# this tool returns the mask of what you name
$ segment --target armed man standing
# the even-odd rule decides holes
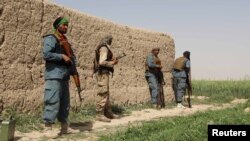
[[[56,117],[60,123],[61,121],[61,129],[59,135],[71,133],[76,133],[80,131],[74,130],[70,128],[69,129],[68,118],[70,105],[70,101],[69,84],[70,75],[72,75],[76,83],[79,92],[81,91],[79,78],[78,73],[76,67],[76,58],[67,39],[65,35],[67,33],[69,21],[64,17],[59,17],[54,21],[53,26],[55,31],[54,34],[51,34],[44,36],[43,53],[43,57],[46,62],[45,67],[45,88],[44,101],[45,107],[44,111],[43,120],[45,124],[45,135],[50,136],[50,132],[52,129],[52,124],[55,124]]]
[[[111,106],[110,100],[109,85],[109,78],[110,74],[114,72],[114,67],[118,62],[117,58],[115,57],[114,56],[110,48],[112,43],[113,37],[110,35],[106,35],[106,36],[102,38],[100,42],[95,51],[95,62],[98,67],[96,67],[97,75],[97,84],[98,88],[96,104],[96,119],[103,122],[108,122],[112,121],[110,119],[118,118],[119,116],[114,114],[112,111]]]
[[[177,105],[178,108],[185,108],[182,103],[183,97],[185,93],[187,88],[190,90],[191,90],[190,79],[190,67],[191,69],[190,62],[190,53],[189,51],[185,51],[183,54],[183,56],[176,59],[174,64],[174,68],[172,73],[173,75],[173,89],[175,94],[175,98]],[[189,102],[189,107],[191,107],[191,105]],[[190,98],[189,101],[190,103]]]
[[[154,109],[155,108],[161,108],[165,106],[164,99],[164,97],[161,97],[161,99],[157,98],[160,96],[160,89],[161,89],[160,85],[162,85],[163,81],[163,75],[161,71],[162,67],[161,62],[158,56],[160,49],[161,48],[153,48],[150,54],[147,56],[145,66],[145,77],[148,83],[151,97],[151,103]]]

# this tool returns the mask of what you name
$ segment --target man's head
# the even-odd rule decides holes
[[[155,47],[152,49],[152,53],[156,56],[159,54],[160,48],[159,47]]]
[[[112,35],[107,35],[103,37],[100,44],[105,45],[111,45],[113,39]]]
[[[189,51],[185,51],[184,53],[183,51],[183,56],[188,59],[190,60],[190,52]]]
[[[66,34],[67,33],[68,25],[69,22],[67,18],[65,17],[59,17],[54,21],[53,25],[54,29],[62,34]]]

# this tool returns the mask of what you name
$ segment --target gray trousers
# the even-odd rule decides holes
[[[44,105],[45,107],[43,117],[44,122],[47,123],[55,123],[56,118],[57,118],[59,122],[67,122],[69,113],[70,102],[69,95],[69,81],[67,80],[46,80],[45,85]]]
[[[174,78],[173,81],[173,87],[175,95],[175,98],[176,102],[182,102],[183,97],[186,91],[187,86],[186,82],[186,78],[181,77],[179,78]]]

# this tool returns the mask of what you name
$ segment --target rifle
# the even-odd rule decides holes
[[[186,82],[187,80],[187,87],[188,99],[187,97],[188,107],[191,108],[192,108],[191,101],[192,90],[191,79],[191,70],[190,68],[189,72],[190,73],[186,72],[187,77]]]
[[[165,100],[163,88],[163,84],[164,86],[165,84],[163,73],[161,69],[162,68],[157,68],[158,73],[157,71],[158,86],[159,90],[157,97],[157,104],[158,108],[162,108],[165,107]],[[156,64],[162,66],[161,64],[161,60],[159,59],[157,59],[155,63]]]
[[[93,69],[92,67],[93,71],[91,76],[93,77],[96,72],[98,71],[100,66],[98,61],[96,60],[96,56],[93,61]],[[117,59],[118,60],[126,56],[126,55],[123,51],[122,53],[117,56],[118,57],[116,57],[112,59]],[[111,69],[112,75],[114,71],[114,70],[112,67]]]
[[[83,98],[82,98],[80,93],[81,93],[82,90],[81,89],[80,85],[79,74],[74,74],[73,77],[75,83],[77,88],[77,92],[79,97],[80,102],[84,101],[83,100]]]
[[[119,53],[118,56],[112,59],[120,60],[118,59],[120,59],[126,56],[126,55],[123,51],[120,55]],[[112,78],[114,73],[114,68],[111,68]]]
[[[69,65],[73,65],[73,62],[72,62],[74,55],[73,57],[73,52],[71,46],[67,40],[67,39],[60,38],[60,40],[59,38],[60,43],[64,49],[64,50],[66,54],[71,60],[71,62],[69,62]],[[83,99],[83,97],[82,99],[80,92],[81,94],[81,90],[80,83],[79,75],[77,72],[72,75],[77,88],[78,95],[80,100],[81,103]],[[75,65],[74,67],[76,67]]]
[[[122,53],[118,55],[115,59],[119,60],[120,59],[126,56],[126,55],[123,51]]]

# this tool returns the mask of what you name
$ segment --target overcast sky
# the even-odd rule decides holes
[[[189,50],[191,54],[192,77],[195,79],[226,79],[243,79],[247,76],[250,77],[250,0],[50,0],[65,7],[76,9],[82,12],[109,20],[124,25],[146,29],[153,31],[166,33],[174,38],[176,50],[176,57],[182,56],[182,51]]]

